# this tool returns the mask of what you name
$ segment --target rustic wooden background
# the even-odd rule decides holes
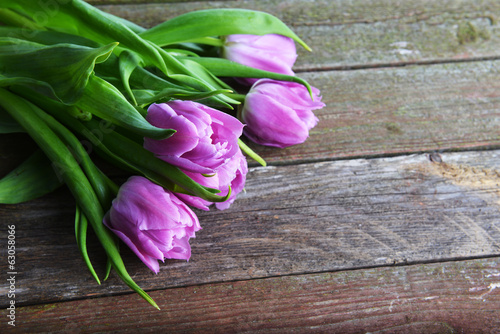
[[[326,107],[316,113],[320,121],[305,144],[283,150],[251,146],[270,163],[262,168],[251,162],[246,190],[228,211],[198,212],[203,229],[193,241],[191,261],[166,261],[158,275],[154,275],[130,252],[124,249],[124,257],[131,276],[157,301],[162,310],[156,311],[113,276],[98,287],[79,256],[73,233],[74,203],[65,189],[21,205],[0,205],[2,258],[6,253],[7,225],[16,224],[18,255],[16,327],[8,329],[23,332],[104,332],[109,331],[194,332],[463,333],[498,333],[500,326],[500,80],[500,3],[496,0],[372,0],[308,1],[304,0],[198,1],[88,0],[102,9],[148,27],[188,11],[207,8],[246,8],[266,11],[280,18],[313,48],[313,54],[300,49],[295,71],[321,90]],[[33,142],[21,135],[0,136],[0,175],[4,175],[33,149]],[[2,298],[2,332],[7,326],[7,298]],[[96,244],[91,242],[92,255],[97,259],[101,254]],[[4,260],[0,265],[4,278],[8,270]],[[7,295],[6,285],[0,286],[2,297]],[[96,261],[100,273],[104,264]]]

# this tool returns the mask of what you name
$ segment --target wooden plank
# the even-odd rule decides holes
[[[497,46],[500,41],[500,32],[497,25],[500,14],[500,3],[495,0],[490,0],[478,2],[473,0],[448,1],[431,1],[427,0],[409,1],[387,0],[372,1],[354,0],[318,1],[312,2],[304,0],[214,1],[182,2],[151,3],[149,0],[119,1],[120,5],[101,5],[115,3],[115,1],[88,1],[104,10],[138,23],[146,27],[150,27],[188,11],[211,8],[243,8],[268,12],[278,17],[286,23],[313,48],[314,54],[300,49],[296,69],[301,71],[313,68],[320,69],[353,66],[449,59],[464,59],[482,57],[500,57]]]
[[[16,332],[42,332],[61,333],[75,330],[83,333],[117,331],[133,332],[139,329],[150,332],[244,333],[387,333],[494,333],[500,326],[500,258],[397,267],[365,269],[352,271],[281,277],[187,287],[150,292],[163,310],[159,311],[150,308],[135,295],[129,295],[19,308],[17,312]]]
[[[251,145],[256,150],[270,163],[288,163],[292,161],[312,161],[320,159],[359,157],[402,154],[418,152],[497,147],[500,145],[500,84],[497,79],[500,74],[500,61],[479,62],[362,70],[356,71],[335,71],[302,73],[301,76],[321,90],[326,107],[315,112],[319,119],[319,123],[310,133],[310,137],[304,144],[282,150]]]
[[[424,66],[412,66],[397,68],[383,68],[353,71],[303,72],[299,74],[320,89],[327,107],[317,112],[320,123],[311,133],[311,137],[305,144],[283,150],[253,146],[269,163],[284,164],[294,161],[314,161],[334,158],[369,157],[432,151],[500,147],[499,88],[498,79],[500,68],[498,60],[478,62]],[[474,5],[473,1],[453,2],[424,2],[429,6],[428,10],[421,9],[423,1],[407,2],[397,7],[391,1],[387,0],[365,6],[353,6],[354,2],[330,2],[336,6],[342,6],[354,21],[345,21],[349,25],[360,25],[367,13],[376,13],[377,19],[365,19],[367,26],[392,23],[391,17],[413,18],[420,15],[424,18],[448,21],[455,17],[465,17],[466,13],[472,17],[493,17],[499,3],[495,1]],[[174,15],[204,6],[232,6],[232,1],[139,5],[129,6],[121,5],[102,8],[135,20],[140,23],[147,17],[168,18],[165,11]],[[294,8],[301,8],[300,12],[306,12],[302,1],[278,5],[265,1],[237,2],[237,4],[252,6],[263,6],[256,9],[270,8],[271,12],[277,11],[288,17],[295,17]],[[318,9],[327,4],[320,3],[319,7],[311,8],[320,22],[326,20]],[[314,20],[299,19],[307,27],[315,26]],[[468,49],[467,53],[476,56],[482,54]],[[4,174],[14,165],[6,163]],[[16,147],[10,155],[22,153]],[[367,43],[377,39],[372,37],[366,39]],[[332,24],[330,28],[336,28],[339,24]],[[405,30],[396,25],[394,29]],[[429,31],[428,36],[436,35]],[[157,6],[166,6],[163,10]],[[333,59],[329,53],[327,59]]]
[[[404,156],[395,158],[351,160],[287,166],[254,168],[249,172],[246,189],[230,209],[223,211],[198,212],[203,229],[192,242],[192,257],[190,261],[166,261],[158,275],[152,274],[125,246],[123,254],[132,277],[145,289],[158,289],[206,283],[387,265],[500,255],[500,151],[443,154],[441,163],[431,162],[427,155]],[[0,205],[0,216],[4,225],[16,225],[17,258],[20,290],[16,297],[19,305],[76,299],[127,292],[128,288],[114,276],[99,286],[92,279],[80,258],[74,238],[73,225],[74,204],[66,191],[61,190],[49,196],[21,205]],[[103,259],[94,242],[89,245],[99,274],[103,272]],[[6,229],[1,229],[0,240],[6,240]],[[7,273],[6,263],[0,263],[0,269]]]
[[[500,148],[500,61],[477,62],[372,69],[352,71],[333,71],[300,73],[302,77],[321,90],[326,107],[315,112],[321,122],[310,132],[310,138],[303,144],[285,149],[270,148],[251,144],[249,145],[272,164],[286,164],[296,161],[304,162],[331,159],[381,156],[422,152],[467,149]],[[14,147],[9,155],[21,154],[21,151]]]

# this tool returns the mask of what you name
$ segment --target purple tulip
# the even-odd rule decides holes
[[[186,172],[187,175],[197,182],[204,186],[217,189],[221,191],[220,196],[226,196],[228,193],[229,187],[231,187],[231,194],[228,200],[223,202],[216,202],[215,205],[217,209],[222,210],[227,209],[235,200],[238,194],[243,190],[245,183],[248,170],[246,159],[239,149],[234,157],[229,162],[218,169],[216,174],[209,176],[205,176],[198,173],[194,173]],[[177,194],[177,196],[187,204],[200,209],[208,211],[209,207],[212,203],[198,197],[182,194]]]
[[[222,56],[227,59],[250,67],[277,73],[289,75],[294,75],[292,69],[297,57],[296,48],[293,39],[281,35],[271,34],[261,36],[255,35],[230,35],[225,37],[225,43],[222,49]],[[239,80],[250,85],[254,84],[258,79],[248,79]]]
[[[246,97],[241,114],[241,120],[245,123],[244,134],[250,139],[258,144],[283,148],[292,145],[303,143],[309,135],[309,130],[317,124],[318,120],[312,111],[324,107],[318,90],[312,86],[313,100],[308,91],[303,85],[291,82],[279,81],[268,79],[261,79],[253,85]]]
[[[239,149],[237,140],[241,136],[243,126],[239,120],[227,114],[198,103],[190,101],[172,101],[167,103],[153,104],[149,107],[146,119],[152,124],[160,128],[169,128],[178,131],[168,138],[163,140],[156,140],[149,138],[144,138],[144,147],[155,154],[159,158],[184,170],[206,174],[215,173],[218,168],[228,162],[236,153]]]
[[[190,208],[169,191],[143,177],[133,176],[126,181],[120,188],[117,198],[113,200],[111,209],[105,216],[103,223],[134,251],[139,258],[155,273],[159,272],[158,260],[171,259],[180,259],[189,260],[191,253],[189,239],[195,237],[195,232],[201,229],[198,218]]]

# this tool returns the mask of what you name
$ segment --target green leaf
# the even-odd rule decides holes
[[[81,36],[55,31],[37,30],[32,30],[28,32],[25,28],[12,27],[0,26],[0,37],[7,37],[36,43],[44,45],[67,44],[72,44],[94,48],[98,48],[102,45],[96,42]]]
[[[304,85],[308,90],[312,97],[312,91],[310,86],[307,81],[299,77],[265,71],[240,64],[223,58],[201,57],[189,57],[190,61],[198,63],[204,67],[215,76],[222,77],[233,77],[256,78],[267,78],[277,80],[295,82]],[[181,59],[186,59],[184,58],[178,57]]]
[[[145,120],[143,116],[137,111],[115,87],[99,77],[92,75],[85,90],[81,99],[77,101],[76,106],[114,124],[123,127],[141,135],[157,139],[165,138],[175,133],[175,130],[169,129],[162,129],[155,127]]]
[[[42,29],[42,27],[38,25],[32,20],[23,15],[18,14],[14,11],[4,8],[0,8],[0,22],[6,25],[18,27],[24,27],[22,28],[33,30]],[[2,7],[2,3],[0,3],[0,7]]]
[[[75,220],[75,234],[77,245],[87,267],[98,284],[101,284],[97,274],[94,269],[91,262],[87,251],[87,247],[86,243],[87,233],[88,221],[84,214],[80,210],[80,208],[76,205]]]
[[[139,53],[146,62],[157,67],[166,73],[166,67],[158,53],[155,47],[138,36],[136,32],[142,31],[142,28],[125,20],[114,17],[83,1],[79,0],[56,2],[48,4],[43,1],[23,0],[3,0],[0,3],[0,8],[7,8],[28,18],[32,18],[33,26],[37,25],[49,30],[59,31],[84,37],[92,40],[101,44],[107,44],[116,42],[120,42],[120,47],[114,51],[118,55],[124,48]],[[31,26],[26,24],[22,28]]]
[[[274,16],[264,12],[241,9],[210,9],[190,12],[166,21],[150,29],[140,33],[140,36],[155,43],[160,46],[183,42],[193,41],[203,37],[218,36],[222,36],[234,34],[251,34],[255,35],[278,34],[292,38],[306,49],[311,50],[303,41],[280,20]]]
[[[144,65],[142,62],[140,57],[135,53],[127,51],[123,51],[119,57],[119,65],[120,75],[124,88],[134,105],[137,105],[137,102],[130,86],[130,77],[134,70],[140,66]]]
[[[103,208],[106,208],[110,206],[112,201],[116,196],[115,186],[113,184],[109,179],[93,162],[90,158],[87,151],[88,147],[84,148],[82,142],[77,138],[75,134],[70,131],[59,122],[47,113],[43,112],[39,109],[34,109],[37,116],[41,118],[50,128],[67,146],[71,151],[73,155],[78,162],[89,181],[99,201]],[[53,102],[49,105],[45,105],[44,107],[53,108]]]
[[[91,224],[101,244],[105,250],[115,269],[124,282],[152,305],[157,308],[157,304],[134,282],[126,270],[122,259],[111,232],[103,225],[102,221],[104,213],[99,201],[88,180],[70,151],[61,140],[37,114],[43,112],[33,104],[24,99],[5,90],[0,88],[0,106],[4,108],[14,119],[20,123],[39,146],[50,160],[60,168],[60,175],[72,193],[77,203]]]
[[[46,46],[14,39],[2,37],[0,41],[0,86],[17,84],[26,85],[46,95],[57,99],[66,104],[75,103],[82,95],[96,63],[105,61],[117,44],[110,44],[97,49],[69,44],[61,44],[50,46]]]
[[[204,66],[200,64],[201,63],[192,60],[199,57],[192,58],[194,57],[180,57],[179,60],[192,72],[197,74],[197,76],[201,78],[207,83],[214,87],[220,87],[220,88],[232,90],[231,87],[219,79],[212,73],[207,70]]]
[[[0,134],[17,133],[21,132],[25,132],[23,128],[4,110],[0,107]]]
[[[133,90],[133,93],[135,96],[139,105],[148,105],[154,103],[167,102],[174,99],[186,100],[190,100],[195,101],[209,98],[221,94],[226,94],[232,92],[228,90],[217,90],[209,92],[194,92],[189,90],[181,89],[167,88],[161,91],[145,90]]]
[[[51,161],[44,155],[42,151],[38,150],[33,154],[24,162],[0,180],[0,203],[5,204],[16,204],[32,200],[51,192],[59,187],[63,184],[54,171]]]
[[[44,27],[43,28],[80,36],[101,44],[107,44],[117,42],[121,44],[112,51],[117,55],[126,50],[134,52],[141,57],[144,64],[155,66],[168,76],[179,75],[174,79],[200,91],[213,91],[221,87],[213,87],[199,78],[166,52],[155,44],[140,37],[137,33],[140,29],[130,29],[130,24],[126,24],[121,20],[112,20],[111,16],[88,4],[83,1],[77,0],[61,4],[56,4],[44,18],[40,19],[40,13],[47,13],[47,5],[43,1],[23,0],[3,0],[0,4],[0,8],[7,8],[26,17],[31,17],[40,21],[35,23]],[[222,96],[210,98],[225,106],[230,107],[227,97]]]
[[[144,68],[138,66],[131,74],[129,81],[138,105],[144,105],[162,100],[172,93],[172,97],[189,100],[196,100],[207,99],[203,101],[211,105],[232,108],[227,102],[238,104],[238,101],[226,99],[222,101],[220,96],[227,93],[227,89],[215,89],[192,76],[178,74],[171,77],[161,77]],[[97,75],[104,78],[113,77],[120,77],[119,64],[119,60],[117,56],[112,55],[107,61],[96,66],[96,71]],[[112,82],[116,88],[123,86],[121,82]],[[154,100],[155,95],[159,100]],[[213,93],[218,91],[218,95]]]
[[[266,161],[255,152],[249,147],[240,139],[238,139],[238,143],[241,150],[250,157],[263,166],[267,166],[267,165]]]

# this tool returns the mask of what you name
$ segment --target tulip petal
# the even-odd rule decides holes
[[[108,224],[104,224],[121,239],[139,258],[146,266],[156,274],[159,272],[159,267],[158,260],[153,258],[150,256],[143,254],[127,235],[123,233],[119,230],[111,228]]]
[[[145,138],[144,147],[152,152],[159,158],[188,172],[210,174],[214,173],[234,155],[238,148],[238,138],[242,135],[243,124],[234,117],[220,111],[192,101],[172,101],[166,104],[160,104],[150,105],[147,118],[154,126],[171,128],[178,131],[169,138],[159,141],[155,141],[149,138]]]
[[[312,111],[324,107],[318,89],[311,87],[311,91],[313,94],[313,100],[309,97],[308,90],[302,85],[291,82],[279,81],[268,79],[261,79],[254,84],[245,99],[245,103],[241,115],[242,120],[247,124],[244,130],[245,135],[253,141],[259,144],[283,148],[289,146],[299,144],[305,141],[309,135],[309,130],[318,123],[318,119]]]
[[[232,35],[226,36],[222,53],[224,58],[247,66],[271,72],[279,73],[287,75],[294,75],[292,68],[297,57],[294,41],[290,38],[284,36],[273,34],[268,34],[263,36],[249,35]],[[254,79],[253,82],[258,81]]]
[[[188,238],[182,238],[180,239],[174,238],[174,247],[167,253],[166,258],[175,259],[179,259],[188,260],[191,256],[191,247],[188,241]]]
[[[244,106],[250,110],[261,110],[250,113],[244,113],[243,119],[247,126],[244,130],[245,135],[259,143],[264,145],[280,147],[284,147],[304,142],[308,135],[308,131],[293,109],[281,104],[269,97],[264,95],[258,95],[250,93],[247,96]]]
[[[201,229],[198,219],[192,210],[172,193],[142,177],[132,175],[121,187],[117,197],[113,202],[112,207],[104,219],[104,224],[110,228],[122,241],[126,243],[149,268],[156,273],[160,270],[158,260],[162,261],[166,258],[188,259],[191,253],[188,240],[195,236],[195,232]]]

